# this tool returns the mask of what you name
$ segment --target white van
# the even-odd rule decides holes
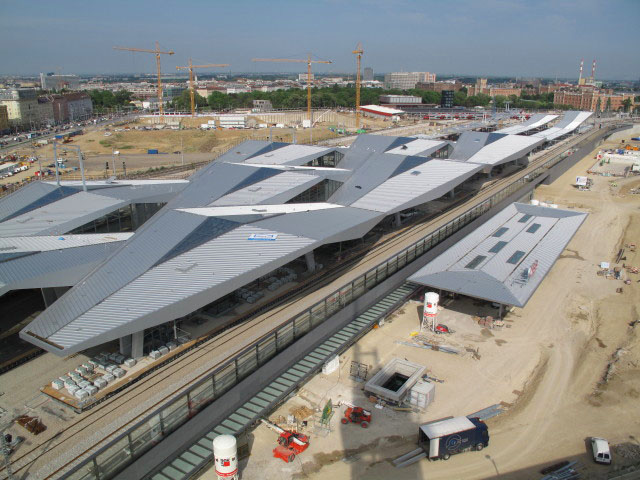
[[[594,461],[597,463],[607,464],[611,464],[611,456],[608,441],[602,438],[592,437],[591,440],[592,449]]]

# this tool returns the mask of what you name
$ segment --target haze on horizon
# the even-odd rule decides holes
[[[355,70],[355,61],[351,51],[360,41],[364,47],[363,66],[371,67],[378,73],[393,71],[428,71],[442,74],[577,78],[580,59],[585,58],[584,75],[590,75],[592,59],[597,59],[596,79],[637,80],[640,76],[640,62],[637,20],[640,16],[640,0],[468,0],[443,1],[379,0],[317,0],[311,3],[288,0],[220,2],[197,0],[167,4],[151,0],[95,2],[71,0],[22,2],[14,0],[4,0],[0,5],[0,42],[4,45],[0,75],[22,75],[52,72],[84,74],[99,73],[156,72],[153,55],[112,50],[114,45],[153,49],[156,39],[164,49],[172,49],[176,54],[162,57],[162,73],[174,73],[176,65],[185,65],[190,56],[197,63],[230,63],[231,67],[201,72],[305,72],[306,64],[252,63],[253,57],[304,58],[309,50],[318,58],[333,60],[331,65],[313,65],[316,72],[350,72]]]

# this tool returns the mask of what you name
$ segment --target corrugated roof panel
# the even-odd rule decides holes
[[[403,155],[407,156],[418,155],[426,155],[442,148],[446,146],[448,142],[438,140],[416,139],[401,146],[387,150],[386,153]]]
[[[208,205],[211,206],[253,205],[268,202],[273,198],[281,196],[286,192],[291,196],[282,202],[294,197],[311,186],[322,181],[323,177],[314,175],[310,173],[294,172],[290,172],[284,171],[279,174],[255,184],[224,195]]]
[[[38,234],[42,235],[51,234],[62,234],[125,205],[125,201],[81,191],[75,194],[0,223],[0,237],[23,236]]]
[[[585,213],[515,203],[507,207],[433,260],[410,278],[411,281],[438,288],[511,305],[524,306],[586,217]],[[506,243],[496,250],[496,240],[491,233],[503,226],[508,229],[499,240]],[[475,257],[486,257],[474,271],[466,267]],[[532,224],[541,225],[533,232],[527,232]],[[519,221],[528,216],[526,223]]]
[[[488,144],[482,148],[467,160],[467,162],[486,165],[496,165],[517,159],[525,155],[538,146],[542,144],[544,140],[536,137],[515,135],[506,135],[505,137]]]
[[[38,251],[58,250],[112,242],[121,242],[131,237],[134,232],[126,232],[122,233],[111,233],[68,235],[11,237],[0,238],[0,252],[8,251],[13,252]]]
[[[102,261],[123,245],[124,239],[102,243],[88,244],[57,250],[48,250],[12,260],[0,263],[0,281],[5,284],[4,291],[0,291],[0,295],[8,290],[32,288],[41,288],[67,286],[73,286]]]
[[[465,163],[433,159],[406,172],[389,179],[350,205],[353,207],[390,213],[421,204],[440,197],[480,170],[480,166]]]
[[[272,164],[281,165],[285,164],[300,165],[307,162],[313,158],[316,158],[334,150],[334,148],[322,147],[295,144],[279,148],[270,152],[251,157],[248,161],[253,164],[262,164],[267,165]]]
[[[212,296],[220,297],[298,257],[315,244],[315,240],[246,225],[238,228],[151,269],[69,323],[50,337],[53,342],[65,346],[70,346],[134,321],[163,308],[171,307],[174,313],[183,308],[187,313],[210,303]],[[276,241],[260,242],[250,241],[249,236],[256,234],[278,234]],[[214,288],[225,293],[212,294]],[[137,330],[134,324],[132,330]]]
[[[499,133],[514,134],[521,134],[547,124],[556,119],[559,115],[541,114],[535,114],[528,120],[522,123],[504,128],[496,131]]]

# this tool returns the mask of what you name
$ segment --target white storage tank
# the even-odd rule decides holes
[[[231,479],[238,480],[237,440],[233,435],[220,435],[213,440],[213,450],[216,474],[219,479]]]
[[[436,292],[428,292],[425,294],[424,311],[425,315],[433,316],[437,315],[438,310],[439,296]]]

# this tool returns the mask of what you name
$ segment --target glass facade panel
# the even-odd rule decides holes
[[[92,462],[82,466],[75,472],[65,477],[68,480],[97,480],[98,478],[95,472],[95,466],[92,460]]]
[[[387,265],[385,264],[377,268],[376,275],[377,281],[378,283],[384,280],[387,276]]]
[[[275,335],[270,335],[269,337],[261,341],[258,345],[258,360],[260,365],[266,362],[276,354],[276,346]]]
[[[132,458],[129,446],[129,438],[126,436],[113,444],[103,452],[98,455],[96,459],[99,471],[100,478],[108,478],[112,477],[125,467]]]
[[[326,314],[327,318],[334,314],[340,308],[339,297],[339,291],[330,295],[326,299]]]
[[[394,273],[396,272],[398,259],[399,258],[395,257],[394,258],[390,260],[387,262],[388,274],[390,276]]]
[[[304,313],[295,318],[294,324],[295,328],[294,336],[298,338],[307,333],[311,329],[310,315],[309,311],[305,311]]]
[[[325,314],[325,304],[324,302],[311,308],[311,323],[313,327],[317,326],[319,323],[323,322],[326,317]]]
[[[217,396],[220,396],[236,384],[236,374],[235,365],[232,361],[224,367],[214,375],[215,383],[215,392]]]
[[[375,270],[367,273],[365,277],[365,286],[367,290],[374,288],[377,282],[376,281],[376,274]]]
[[[398,261],[397,268],[398,270],[402,268],[406,263],[406,251],[405,251],[398,255]]]
[[[352,302],[352,288],[351,284],[349,284],[340,291],[340,304],[342,308]]]
[[[130,432],[131,444],[133,448],[133,456],[138,457],[151,448],[163,438],[159,414],[156,414],[146,422],[140,425]]]
[[[190,405],[190,409],[193,414],[208,405],[215,397],[212,378],[208,378],[203,383],[194,387],[189,393]]]
[[[292,343],[294,338],[293,335],[293,325],[290,323],[282,327],[277,331],[277,347],[278,351],[280,351],[288,346]]]
[[[189,418],[189,408],[186,394],[179,398],[167,407],[162,410],[162,416],[164,431],[166,435],[178,428],[181,425]]]
[[[354,281],[352,285],[353,285],[353,298],[356,299],[360,297],[364,292],[365,291],[364,280],[365,280],[363,275]]]
[[[252,348],[237,358],[237,373],[238,377],[237,381],[239,381],[246,377],[257,368],[257,354],[255,348]]]

